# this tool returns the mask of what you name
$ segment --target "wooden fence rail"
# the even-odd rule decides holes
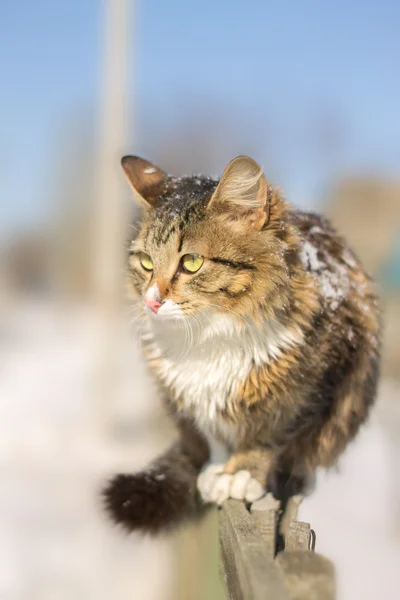
[[[314,551],[315,536],[309,524],[297,521],[297,510],[301,498],[295,497],[290,500],[283,515],[280,512],[279,503],[270,494],[261,500],[253,504],[249,512],[242,502],[231,500],[224,503],[219,514],[219,533],[221,553],[221,574],[226,584],[228,597],[232,600],[335,600],[333,563]],[[278,546],[284,546],[283,550],[276,552]]]

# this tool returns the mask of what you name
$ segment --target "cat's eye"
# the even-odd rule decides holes
[[[185,271],[189,273],[194,273],[198,271],[201,267],[203,265],[204,259],[203,257],[197,254],[187,254],[182,257],[182,265]]]
[[[141,252],[139,255],[139,258],[141,266],[147,271],[153,271],[154,267],[153,263],[150,257],[150,256],[145,253]]]

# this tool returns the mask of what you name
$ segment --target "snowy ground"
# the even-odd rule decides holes
[[[160,436],[150,433],[157,430],[152,417],[158,414],[151,391],[137,361],[137,349],[131,346],[124,357],[131,359],[132,370],[130,416],[136,419],[137,427],[130,442],[118,440],[100,419],[104,407],[96,408],[97,373],[96,332],[92,318],[81,312],[67,312],[38,306],[11,313],[1,324],[0,434],[0,599],[11,600],[102,600],[135,598],[165,600],[171,577],[171,543],[166,540],[154,542],[123,534],[103,517],[98,491],[109,475],[121,468],[130,470],[142,465],[160,449]],[[124,397],[118,411],[124,412]]]
[[[368,423],[343,456],[335,473],[320,473],[317,489],[314,494],[305,500],[300,512],[300,519],[310,522],[317,533],[317,550],[333,560],[337,573],[338,600],[370,600],[378,598],[394,598],[398,596],[398,570],[400,563],[400,385],[385,380],[381,386],[379,399]]]
[[[170,597],[174,567],[173,546],[170,540],[147,541],[134,536],[124,536],[104,519],[97,492],[107,476],[119,468],[132,469],[142,465],[163,447],[157,403],[138,357],[138,348],[127,343],[120,361],[120,384],[116,393],[116,407],[99,406],[96,384],[99,339],[93,317],[82,309],[38,305],[13,309],[3,314],[0,325],[0,600],[89,600],[141,598],[145,600],[164,600]],[[379,597],[395,597],[395,585],[400,557],[400,499],[398,459],[400,455],[400,416],[399,389],[394,383],[384,382],[379,402],[370,422],[343,458],[337,471],[321,477],[316,493],[304,502],[300,517],[311,522],[317,533],[317,549],[335,562],[338,578],[339,600],[367,600]],[[122,422],[133,423],[128,436],[117,436],[107,417],[111,413],[120,414]]]

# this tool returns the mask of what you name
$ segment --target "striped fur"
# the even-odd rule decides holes
[[[279,191],[267,183],[257,164],[243,157],[227,169],[219,183],[203,176],[172,178],[158,170],[157,195],[146,196],[146,179],[142,163],[131,163],[131,182],[147,204],[139,234],[132,243],[129,265],[128,286],[140,316],[144,352],[172,415],[180,422],[181,442],[190,436],[190,446],[184,444],[162,468],[153,465],[150,472],[170,479],[168,509],[162,494],[149,493],[146,517],[134,499],[137,474],[113,481],[106,491],[107,503],[115,518],[129,527],[153,532],[177,520],[177,514],[194,515],[202,504],[194,482],[207,457],[210,438],[222,442],[230,456],[222,474],[213,470],[213,478],[243,472],[242,481],[258,481],[265,489],[288,476],[300,481],[312,476],[318,466],[331,467],[364,422],[375,397],[380,361],[380,313],[375,286],[344,239],[320,216],[297,211],[287,205]],[[147,313],[143,307],[143,294],[154,284],[164,303],[157,315]],[[185,253],[197,253],[205,259],[202,267],[194,275],[183,271],[180,260]],[[144,272],[138,260],[138,252],[147,252],[154,264],[154,272]],[[183,487],[173,479],[187,476],[192,483],[183,497]],[[146,487],[141,479],[140,501],[146,503]],[[130,519],[119,508],[128,501]],[[182,463],[176,460],[177,453],[185,457]],[[206,499],[215,498],[208,489]],[[166,464],[177,465],[166,470]]]

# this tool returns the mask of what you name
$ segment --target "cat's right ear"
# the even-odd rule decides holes
[[[121,164],[125,174],[138,199],[142,205],[148,208],[153,206],[157,198],[161,192],[166,175],[163,171],[153,164],[137,156],[124,156],[121,160]]]

